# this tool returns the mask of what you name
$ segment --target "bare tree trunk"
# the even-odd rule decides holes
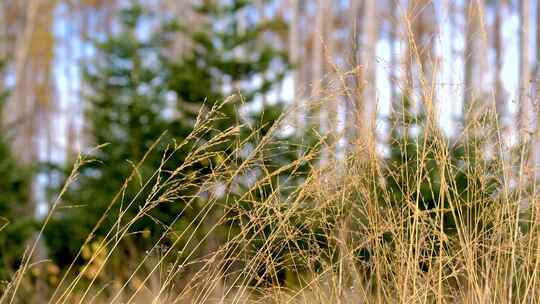
[[[363,92],[364,112],[361,118],[360,116],[357,122],[365,122],[358,125],[359,135],[364,141],[368,142],[373,139],[375,132],[374,128],[376,117],[376,106],[377,102],[376,95],[376,69],[377,63],[376,52],[376,48],[378,36],[378,25],[376,13],[377,13],[375,0],[366,0],[364,4],[364,20],[363,28],[365,36],[363,45],[365,49],[362,57],[363,79]]]
[[[324,27],[324,18],[325,14],[324,9],[326,0],[318,0],[318,5],[315,20],[315,27],[313,35],[313,41],[314,45],[313,49],[312,76],[313,81],[312,86],[312,96],[315,98],[321,97],[320,96],[322,88],[323,59]],[[321,129],[325,122],[323,115],[320,115],[320,119]],[[323,112],[322,108],[319,112]],[[321,102],[318,99],[317,102]]]
[[[397,92],[395,83],[396,81],[396,76],[395,74],[398,68],[397,55],[396,41],[398,36],[398,9],[397,5],[395,1],[390,1],[391,7],[390,5],[391,14],[389,30],[390,58],[390,69],[389,73],[390,93],[390,101],[391,107],[395,107],[397,100],[398,93]]]
[[[536,4],[536,14],[535,19],[536,17],[535,36],[536,34],[535,56],[534,61],[535,59],[535,71],[534,76],[538,86],[538,84],[540,77],[540,27],[538,26],[540,23],[540,0],[538,0]]]
[[[502,37],[502,1],[497,1],[495,10],[494,31],[494,38],[493,40],[494,44],[495,58],[494,85],[494,94],[497,119],[502,129],[504,129],[504,120],[506,113],[505,95],[502,83],[501,75],[503,62]]]
[[[437,32],[435,9],[434,4],[428,0],[413,0],[408,2],[407,14],[404,21],[407,26],[406,30],[407,48],[404,59],[405,63],[405,83],[404,94],[409,101],[410,110],[434,112],[434,107],[433,103],[435,92],[433,85],[435,80],[435,68],[436,58],[434,54],[435,37]],[[431,114],[427,116],[431,124],[435,115]]]
[[[537,169],[540,158],[540,100],[540,29],[539,25],[540,23],[540,0],[536,2],[536,25],[535,30],[536,39],[534,65],[534,86],[531,86],[531,102],[533,109],[533,113],[531,119],[534,119],[534,128],[533,130],[534,134],[531,140],[531,145],[528,158],[529,163],[529,167],[533,170],[531,178],[535,180],[540,176],[539,170]]]
[[[400,23],[399,19],[398,6],[395,1],[391,1],[391,15],[389,32],[390,54],[390,61],[389,82],[391,87],[390,106],[390,114],[389,129],[386,135],[386,144],[389,148],[392,144],[393,136],[393,132],[399,128],[399,123],[396,115],[401,108],[401,106],[403,99],[398,92],[399,86],[397,72],[399,68],[399,56],[396,44],[400,42],[402,33],[400,31],[398,26]]]
[[[489,84],[489,78],[486,76],[489,75],[489,63],[488,56],[484,55],[489,53],[489,41],[487,32],[486,17],[486,0],[476,0],[477,9],[478,15],[477,22],[478,32],[479,50],[477,53],[477,59],[479,64],[477,69],[478,75],[477,80],[479,89],[482,90],[481,94],[485,94],[489,89],[488,82]]]
[[[485,49],[485,38],[482,34],[483,6],[483,1],[479,0],[469,0],[466,4],[465,11],[467,23],[466,28],[465,50],[463,55],[464,59],[464,84],[463,97],[462,118],[464,127],[470,120],[478,120],[483,105],[474,103],[481,102],[482,87],[483,83],[482,78],[484,73],[483,69],[487,69],[487,64],[483,63],[485,57],[484,53],[488,50]]]
[[[331,4],[327,3],[327,5],[325,9],[326,17],[324,24],[324,34],[326,43],[324,69],[324,74],[326,79],[324,85],[329,90],[325,95],[325,104],[327,133],[329,137],[329,144],[332,152],[336,149],[335,144],[338,140],[337,135],[338,130],[337,125],[338,100],[339,96],[338,78],[335,61],[339,55],[337,52],[339,49],[337,46],[337,40],[335,37],[336,13],[334,8]],[[330,158],[335,153],[330,153]]]
[[[463,124],[466,120],[465,116],[469,109],[470,102],[472,101],[472,84],[473,74],[474,54],[475,50],[474,43],[475,17],[473,13],[474,0],[469,0],[465,6],[466,24],[467,22],[465,33],[466,37],[465,39],[464,64],[464,84],[463,101],[462,100],[463,107],[462,114]]]
[[[33,116],[31,112],[30,99],[28,95],[29,88],[26,87],[28,72],[28,55],[30,50],[31,42],[35,26],[39,4],[37,1],[29,1],[26,6],[24,27],[20,36],[18,37],[15,48],[15,69],[16,81],[12,102],[15,107],[15,123],[18,130],[14,146],[20,162],[28,164],[32,161],[35,149],[33,149],[33,131],[31,127],[30,121]]]
[[[351,93],[345,104],[345,115],[346,119],[345,126],[346,130],[345,132],[349,145],[353,145],[357,138],[357,127],[360,122],[361,113],[363,113],[363,100],[361,94],[361,78],[362,72],[359,66],[361,56],[360,53],[360,37],[362,37],[361,2],[360,0],[351,0],[349,14],[350,12],[350,37],[352,45],[351,64],[351,70],[353,70],[353,81],[349,84]]]
[[[259,21],[263,23],[267,21],[265,11],[265,5],[263,0],[255,0],[255,6],[257,13]],[[262,96],[262,102],[263,106],[267,106],[268,104],[268,97],[266,92],[263,92],[261,98]],[[261,75],[263,83],[267,81],[267,75],[266,71],[263,71],[262,75]],[[264,37],[262,38],[258,38],[261,40],[257,41],[258,48],[262,48],[264,41],[263,42]]]
[[[315,106],[319,120],[319,129],[321,134],[325,134],[326,130],[327,117],[323,101],[322,100],[322,90],[323,70],[324,62],[323,49],[325,37],[324,36],[324,25],[326,2],[329,0],[318,0],[317,4],[317,9],[315,19],[315,27],[313,35],[313,42],[312,73],[312,90],[311,95],[316,104]],[[321,158],[321,162],[325,162],[327,157],[327,153],[326,149],[323,149]]]
[[[301,100],[299,88],[300,87],[299,54],[299,42],[300,44],[299,35],[299,4],[298,0],[288,0],[289,8],[291,12],[291,22],[289,30],[289,54],[290,60],[294,67],[292,72],[293,82],[293,102],[296,106],[295,121],[295,127],[299,137],[304,131],[304,107],[303,100]]]
[[[411,28],[405,30],[404,38],[406,42],[406,50],[403,54],[404,75],[403,76],[403,94],[405,98],[412,102],[414,98],[414,94],[413,89],[414,88],[413,65],[415,58],[414,52],[414,48],[415,38],[411,36],[416,34],[414,31],[414,25],[412,24],[410,26]],[[408,2],[407,12],[405,16],[403,24],[412,23],[416,19],[415,12],[415,0],[412,0]]]
[[[52,137],[47,138],[47,132],[50,127],[50,119],[53,107],[52,102],[53,86],[51,81],[54,40],[52,22],[55,3],[38,0],[29,0],[24,5],[25,10],[22,17],[23,22],[21,26],[22,32],[17,38],[15,49],[15,71],[16,81],[14,90],[10,101],[14,108],[16,133],[14,145],[15,152],[20,162],[27,165],[35,164],[39,159],[38,151],[41,146],[37,140],[41,136],[50,142],[45,142],[46,148],[51,145]],[[39,202],[36,196],[38,185],[34,178],[29,191],[29,201],[28,216],[36,216]],[[35,251],[27,258],[41,261],[46,259],[47,255],[42,239],[37,240]],[[40,278],[36,285],[36,293],[33,300],[38,301],[45,295],[45,282]]]
[[[530,43],[529,39],[530,35],[530,20],[529,16],[530,8],[530,4],[528,0],[520,0],[520,22],[519,45],[520,54],[519,59],[519,112],[518,123],[520,138],[521,141],[525,142],[529,142],[529,135],[531,131],[531,117],[532,107],[528,92],[528,88],[530,87],[530,57],[529,53]]]
[[[530,59],[529,51],[530,43],[529,39],[530,35],[530,17],[529,19],[530,5],[529,0],[520,0],[519,12],[520,20],[519,50],[520,54],[519,61],[519,107],[518,128],[519,140],[522,146],[519,152],[518,161],[518,189],[526,189],[527,184],[531,181],[533,169],[531,166],[530,152],[532,135],[531,124],[531,113],[533,109],[531,103],[531,97],[528,93],[528,89],[530,85]],[[508,303],[513,302],[513,289],[510,281],[507,288],[508,290]],[[512,259],[510,275],[513,275],[516,270],[516,263],[514,255],[514,251],[512,251]],[[523,202],[526,202],[526,198],[520,197],[521,202],[517,203],[516,218],[519,213]],[[517,238],[518,228],[517,223],[514,232],[514,237]]]
[[[72,74],[73,72],[70,64],[66,64],[64,70],[65,77],[68,79],[65,90],[68,97],[67,106],[68,111],[76,114],[67,116],[65,128],[66,132],[66,147],[65,151],[67,163],[72,163],[75,161],[80,148],[78,141],[77,131],[75,123],[80,117],[81,111],[80,106],[76,100],[77,94],[74,78]],[[75,31],[70,27],[66,32],[64,38],[64,44],[65,60],[71,63],[76,62],[75,52],[74,51]],[[75,22],[75,11],[73,5],[67,5],[66,19],[70,22]],[[108,24],[112,24],[110,20]]]

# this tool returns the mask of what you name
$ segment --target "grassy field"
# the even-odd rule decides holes
[[[134,218],[123,218],[123,213],[102,215],[117,218],[117,225],[105,237],[95,238],[91,234],[78,252],[84,263],[75,263],[62,273],[51,262],[26,259],[2,296],[0,303],[24,303],[40,286],[35,280],[39,271],[45,271],[48,282],[41,284],[49,303],[390,303],[534,303],[539,296],[540,243],[537,192],[528,172],[525,146],[508,150],[500,141],[502,131],[492,125],[474,126],[475,130],[485,128],[483,139],[476,139],[473,132],[464,131],[459,139],[449,140],[427,118],[411,136],[396,137],[387,142],[390,157],[382,157],[375,141],[354,142],[349,152],[333,153],[338,150],[322,137],[315,149],[301,149],[298,161],[272,171],[264,171],[264,156],[274,152],[267,148],[275,134],[269,132],[242,162],[234,156],[244,148],[243,143],[234,141],[234,136],[243,126],[234,126],[207,142],[201,142],[176,172],[162,172],[159,167],[151,177],[138,177],[136,163],[132,174],[111,201],[110,206],[121,203],[123,190],[131,183],[139,184],[141,191],[151,189],[145,203]],[[165,231],[147,250],[125,260],[115,248],[133,235],[148,233],[129,228],[156,206],[177,199],[176,195],[185,185],[196,186],[196,194],[189,198],[191,204],[199,204],[201,208],[195,220],[183,230],[173,229],[174,223],[163,224]],[[220,161],[210,172],[196,177],[180,174],[181,168],[221,155],[211,147],[228,142],[235,147],[235,153],[220,156]],[[312,164],[307,177],[294,185],[287,185],[286,180],[269,187],[273,176],[286,171],[293,175],[302,164]],[[238,179],[253,171],[260,173],[249,182],[250,188],[239,196],[234,186]],[[92,159],[80,156],[64,189],[77,180],[77,169]],[[206,114],[188,140],[195,140],[213,118]],[[48,217],[52,217],[63,196],[61,192]],[[26,252],[30,257],[39,245],[36,241]],[[317,160],[320,150],[326,150],[327,160]],[[177,150],[185,143],[173,143],[170,149]]]

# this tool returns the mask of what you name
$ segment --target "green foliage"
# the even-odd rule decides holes
[[[166,24],[161,31],[142,39],[140,30],[151,17],[139,6],[135,5],[120,14],[124,29],[117,35],[96,44],[99,59],[84,75],[90,90],[86,112],[89,137],[94,144],[109,144],[92,155],[95,160],[82,167],[77,180],[63,198],[65,204],[77,208],[62,208],[46,230],[46,240],[52,256],[61,266],[70,263],[90,231],[107,209],[114,195],[155,141],[163,134],[161,140],[136,172],[137,176],[122,193],[121,198],[95,233],[97,239],[116,227],[119,213],[125,211],[122,222],[133,219],[151,192],[147,187],[139,193],[147,180],[156,181],[152,174],[161,166],[161,172],[170,172],[176,169],[195,146],[192,141],[172,154],[167,144],[173,142],[180,143],[192,132],[200,108],[203,113],[224,100],[229,94],[240,93],[236,99],[220,107],[221,117],[213,121],[209,131],[199,135],[196,141],[205,142],[223,130],[240,123],[245,123],[263,137],[281,114],[283,105],[280,101],[257,112],[249,108],[282,80],[289,67],[286,54],[274,50],[260,40],[264,33],[279,28],[277,21],[247,27],[246,32],[238,32],[236,24],[238,9],[248,4],[237,1],[230,5],[206,4],[196,8],[200,12],[206,14],[208,22],[193,30],[186,25]],[[165,227],[181,216],[172,229],[182,231],[194,221],[203,203],[186,205],[196,188],[188,185],[175,195],[173,200],[163,204],[158,204],[131,226],[130,232],[148,231],[150,233],[134,233],[123,240],[118,249],[123,255],[122,260],[142,251],[163,235]],[[296,148],[288,149],[275,143],[270,159],[265,159],[265,167],[274,169],[296,158]],[[163,54],[178,31],[191,40],[192,48],[179,59]],[[200,176],[210,171],[211,164],[197,163],[183,169],[182,175]],[[234,147],[229,144],[222,144],[212,148],[225,153],[232,153]],[[293,147],[292,136],[277,134],[276,139]],[[251,132],[241,131],[239,141],[247,140]],[[253,149],[260,137],[248,139],[254,143],[249,145]],[[276,175],[270,183],[276,184],[280,181]],[[164,155],[168,160],[163,164]],[[250,114],[242,116],[244,111]]]
[[[9,278],[18,267],[21,261],[25,247],[26,242],[35,227],[32,214],[28,214],[29,197],[31,181],[31,170],[23,166],[19,165],[13,156],[3,128],[0,128],[0,280],[5,280]],[[6,97],[6,93],[0,93],[0,118]]]
[[[417,114],[410,110],[411,106],[407,98],[404,98],[401,108],[394,112],[392,119],[394,127],[391,134],[390,151],[387,161],[386,182],[386,190],[391,193],[392,204],[402,205],[406,202],[410,202],[420,210],[442,209],[445,233],[455,233],[457,224],[456,220],[463,218],[471,218],[476,220],[485,210],[485,206],[477,206],[476,203],[488,201],[493,196],[500,185],[499,178],[502,172],[496,169],[499,164],[496,158],[488,158],[485,152],[492,138],[487,134],[476,134],[467,130],[464,137],[457,140],[449,140],[438,127],[430,126],[436,130],[428,130],[426,135],[425,129],[429,128],[422,112]],[[452,185],[450,189],[443,187],[443,185]],[[471,222],[462,224],[475,225]],[[439,215],[434,211],[433,217]],[[453,207],[454,213],[450,212]]]
[[[201,100],[208,96],[208,88],[225,87],[230,89],[223,91],[212,91],[216,101],[229,94],[240,92],[236,103],[223,110],[227,116],[248,124],[241,132],[239,141],[247,141],[245,154],[237,156],[240,161],[248,158],[257,160],[246,174],[247,178],[238,182],[236,193],[228,193],[225,204],[229,219],[228,224],[233,235],[242,235],[243,248],[247,249],[245,263],[249,265],[253,258],[259,257],[261,251],[272,253],[268,262],[281,264],[297,254],[291,251],[301,250],[298,243],[307,244],[307,239],[293,239],[283,234],[282,218],[273,216],[287,212],[295,196],[291,195],[306,177],[310,168],[310,161],[302,160],[299,151],[309,154],[315,146],[316,136],[309,131],[301,135],[274,128],[277,121],[283,116],[284,102],[279,100],[272,104],[263,104],[261,110],[251,110],[249,104],[255,101],[264,102],[261,96],[276,88],[292,67],[285,52],[277,50],[262,40],[263,36],[270,33],[279,36],[286,32],[286,23],[279,19],[273,19],[255,22],[247,17],[241,20],[237,17],[239,10],[255,11],[255,7],[248,1],[236,0],[227,5],[217,1],[206,1],[195,9],[209,17],[198,32],[180,25],[180,31],[191,36],[195,45],[193,53],[189,54],[181,64],[173,67],[170,80],[180,100]],[[257,276],[248,280],[252,285],[283,284],[286,274],[284,267],[266,264],[256,270]],[[299,231],[298,235],[304,235],[312,229],[305,226],[306,212],[299,212],[286,222]],[[234,123],[223,118],[217,128],[222,129]],[[247,116],[238,113],[241,108],[248,111]],[[261,142],[265,142],[262,149],[255,148]],[[261,220],[253,226],[253,218]],[[242,103],[249,106],[242,108]]]
[[[400,106],[394,110],[389,120],[392,126],[388,153],[383,160],[380,174],[372,170],[371,183],[374,190],[372,197],[381,207],[387,217],[397,217],[399,221],[408,222],[416,218],[417,230],[382,231],[380,239],[385,246],[397,246],[396,242],[415,237],[414,233],[420,233],[419,237],[428,244],[425,250],[420,254],[425,260],[420,261],[419,268],[426,270],[429,260],[439,255],[440,250],[451,251],[453,246],[460,242],[459,232],[476,236],[478,240],[487,238],[495,220],[493,211],[498,205],[498,191],[503,188],[501,181],[502,172],[500,160],[486,153],[487,149],[493,148],[491,141],[493,137],[489,134],[480,134],[467,130],[460,139],[449,138],[436,126],[429,126],[423,111],[414,112],[408,99],[404,97]],[[370,261],[374,248],[360,247],[357,251],[358,259],[365,262]],[[369,224],[365,214],[360,214],[355,224],[361,229]],[[362,195],[358,192],[356,200],[361,204]],[[380,243],[375,243],[379,250]]]
[[[22,258],[26,242],[35,227],[32,217],[28,215],[29,195],[31,176],[30,170],[17,164],[11,153],[10,147],[4,138],[0,138],[0,241],[0,279],[4,280],[8,278],[10,273],[16,270]]]
[[[174,139],[181,141],[193,129],[193,122],[186,119],[172,119],[165,114],[173,109],[167,106],[166,94],[169,90],[163,78],[169,63],[160,53],[165,44],[156,34],[147,39],[141,39],[137,32],[141,22],[148,21],[149,16],[137,5],[121,12],[123,32],[96,45],[101,58],[85,72],[85,78],[92,91],[87,97],[86,117],[89,127],[88,132],[93,143],[97,145],[108,144],[91,156],[96,160],[82,167],[78,180],[64,196],[66,203],[85,206],[62,211],[46,230],[47,243],[56,261],[62,265],[70,263],[91,230],[103,214],[124,182],[154,143],[163,134],[161,141],[137,170],[137,180],[129,184],[122,194],[121,202],[116,204],[96,233],[97,237],[105,235],[118,223],[118,215],[124,208],[128,208],[124,218],[128,221],[132,220],[145,203],[151,189],[141,187],[147,180],[156,181],[150,177],[161,166],[164,155],[171,157],[162,170],[173,170],[172,164],[181,164],[189,147],[171,156],[168,145]],[[163,226],[169,223],[185,208],[185,201],[179,199],[173,203],[161,204],[147,215],[137,220],[130,231],[134,232],[149,231],[152,239],[158,238],[163,230]],[[121,246],[126,255],[133,256],[139,248],[132,244],[147,244],[148,233],[138,234],[127,239]],[[193,208],[187,211],[177,225],[188,225],[197,209]]]

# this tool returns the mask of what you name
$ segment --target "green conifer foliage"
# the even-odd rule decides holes
[[[26,241],[34,230],[35,226],[32,214],[28,214],[29,202],[29,197],[31,182],[31,169],[18,164],[12,153],[8,139],[6,135],[6,130],[0,127],[0,280],[8,280],[13,273],[17,270],[23,257]],[[4,91],[0,95],[0,117],[4,117],[2,111],[7,95]]]
[[[134,202],[122,217],[122,221],[130,221],[144,204],[152,189],[145,188],[140,194],[141,186],[161,165],[163,174],[176,170],[194,148],[194,143],[190,142],[171,155],[167,144],[183,142],[193,130],[200,108],[204,112],[219,104],[221,114],[206,132],[197,136],[199,142],[209,141],[218,133],[237,124],[245,124],[249,126],[237,135],[236,142],[251,141],[246,147],[254,147],[281,115],[283,102],[275,99],[271,105],[262,105],[262,95],[271,91],[281,82],[290,68],[285,53],[274,49],[262,40],[263,35],[271,32],[278,36],[284,29],[282,21],[274,20],[249,25],[243,31],[239,31],[237,15],[240,9],[249,10],[248,2],[235,1],[226,5],[210,2],[194,8],[204,17],[206,24],[194,28],[187,24],[171,22],[163,26],[161,31],[149,35],[146,25],[151,16],[141,6],[135,5],[121,12],[122,32],[96,44],[99,60],[85,72],[86,82],[90,88],[86,113],[89,137],[94,145],[109,144],[92,155],[95,160],[82,167],[77,180],[63,198],[64,204],[77,208],[60,208],[46,231],[46,239],[52,255],[59,264],[66,265],[70,263],[95,224],[107,209],[114,195],[155,141],[161,136],[160,142],[137,170],[137,176],[122,193],[120,201],[109,211],[109,215],[95,233],[94,240],[105,235],[118,224],[118,215],[130,202]],[[187,185],[168,202],[158,204],[131,226],[132,235],[126,237],[118,247],[122,257],[117,264],[136,254],[141,253],[163,235],[164,227],[174,222],[174,230],[183,232],[193,222],[203,203],[186,205],[196,188]],[[272,170],[297,158],[297,149],[291,136],[277,132],[268,157],[264,156],[264,166]],[[163,53],[177,30],[189,37],[193,47],[179,59]],[[211,170],[212,161],[208,163],[198,162],[183,169],[182,175],[203,176]],[[228,142],[211,148],[225,155],[232,153],[235,147]],[[231,94],[236,94],[233,100],[225,104],[220,104]],[[248,187],[237,186],[238,195]],[[258,136],[250,136],[252,130],[259,130]],[[281,182],[277,176],[272,179],[273,184]],[[162,165],[163,155],[171,157]],[[197,238],[203,239],[203,228]],[[239,196],[229,195],[227,199]]]

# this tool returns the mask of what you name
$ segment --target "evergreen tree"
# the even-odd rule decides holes
[[[243,182],[239,180],[237,192],[228,194],[224,204],[228,209],[229,227],[236,233],[242,232],[246,243],[248,261],[264,248],[272,253],[272,261],[280,264],[293,254],[283,249],[305,247],[305,240],[292,240],[281,232],[282,226],[277,215],[291,206],[288,197],[309,171],[309,162],[305,161],[286,170],[282,169],[299,159],[299,150],[309,154],[314,146],[316,137],[308,131],[300,135],[271,129],[282,116],[285,105],[284,100],[275,100],[271,103],[265,101],[264,95],[276,90],[292,67],[289,62],[287,52],[277,50],[262,39],[271,35],[279,36],[286,33],[286,23],[281,19],[253,20],[246,17],[257,10],[251,1],[236,0],[224,5],[222,1],[205,1],[194,9],[204,16],[202,26],[194,31],[184,24],[179,24],[180,31],[190,37],[194,47],[181,61],[170,66],[169,88],[175,91],[181,102],[197,102],[207,99],[210,105],[231,94],[239,93],[235,101],[224,108],[226,118],[220,120],[217,129],[223,129],[235,123],[233,119],[249,126],[241,131],[239,140],[243,142],[248,139],[246,154],[259,160],[247,174],[251,177]],[[261,262],[253,284],[282,284],[287,274],[283,267],[271,271]],[[305,219],[300,215],[289,218],[291,225],[306,234],[310,228],[305,226]],[[271,137],[262,150],[251,153],[264,136]],[[266,180],[253,189],[253,180]],[[276,188],[278,196],[267,205],[269,197],[276,194]],[[252,218],[260,219],[257,225],[253,225]],[[244,19],[239,18],[241,11],[245,12]],[[252,109],[257,102],[260,109]],[[246,156],[239,155],[240,160]],[[251,137],[255,132],[257,136]]]
[[[122,32],[102,42],[96,42],[99,60],[85,71],[85,80],[91,90],[87,97],[86,117],[89,137],[94,145],[109,144],[91,155],[94,160],[82,167],[77,181],[63,197],[66,204],[83,204],[83,207],[71,208],[64,212],[60,211],[46,230],[46,239],[52,255],[61,266],[71,263],[83,242],[105,211],[134,168],[160,136],[165,133],[160,142],[136,170],[139,180],[130,183],[122,194],[121,202],[115,204],[96,233],[96,240],[105,235],[117,224],[118,216],[124,206],[133,203],[124,216],[126,222],[131,220],[143,206],[150,190],[141,186],[160,166],[164,155],[168,153],[168,144],[174,139],[180,141],[188,135],[193,127],[192,122],[184,119],[173,119],[166,114],[170,109],[167,104],[167,90],[164,79],[164,71],[169,63],[161,54],[161,50],[167,46],[160,33],[154,33],[148,37],[141,37],[140,29],[143,23],[151,21],[151,16],[137,4],[121,12]],[[179,201],[159,205],[146,216],[139,219],[132,225],[131,232],[148,231],[154,240],[185,206],[185,202]],[[119,247],[129,256],[135,255],[145,241],[146,233],[127,238]],[[172,164],[182,164],[182,156],[190,150],[187,146],[181,153],[176,153],[162,170],[174,170]],[[187,225],[198,211],[191,207],[176,225]]]
[[[8,280],[13,273],[17,270],[23,257],[26,241],[29,238],[35,227],[33,218],[29,216],[27,210],[29,203],[29,197],[31,181],[31,169],[19,165],[13,156],[4,128],[0,126],[0,280]],[[0,117],[4,117],[2,109],[7,98],[6,92],[0,92]]]
[[[444,222],[445,232],[449,234],[455,233],[457,224],[455,218],[450,211],[450,201],[454,202],[454,207],[460,216],[476,219],[481,213],[486,211],[485,206],[472,206],[470,202],[479,202],[486,201],[493,195],[500,184],[498,176],[492,173],[501,171],[497,170],[498,160],[494,158],[488,158],[485,154],[485,148],[490,138],[491,134],[480,134],[474,130],[467,130],[463,138],[452,139],[444,135],[443,131],[432,126],[426,139],[424,131],[428,127],[425,115],[421,109],[418,114],[413,111],[408,98],[403,98],[402,103],[393,113],[391,119],[395,127],[391,133],[390,152],[385,161],[388,165],[386,187],[392,194],[393,200],[397,205],[407,201],[416,201],[417,207],[421,210],[444,209]],[[444,173],[444,182],[455,186],[454,191],[444,194],[441,185]],[[432,217],[438,216],[435,212]]]
[[[252,140],[253,145],[264,136],[268,135],[277,120],[282,117],[285,104],[285,100],[274,100],[270,103],[266,101],[265,95],[277,89],[292,67],[288,60],[287,52],[278,50],[263,40],[267,35],[283,36],[287,30],[285,22],[278,18],[265,20],[239,19],[240,12],[244,11],[246,17],[255,12],[256,8],[252,1],[236,0],[227,4],[217,1],[206,1],[193,9],[203,16],[203,22],[195,31],[185,24],[178,25],[180,31],[192,39],[193,48],[182,60],[170,65],[169,74],[166,78],[168,82],[168,88],[177,94],[179,102],[178,108],[182,108],[182,103],[195,103],[197,108],[204,99],[209,107],[233,94],[239,94],[234,101],[221,109],[226,114],[215,127],[222,130],[238,122],[248,124],[248,128],[243,129],[240,140],[244,140],[257,131],[257,137]],[[265,147],[261,165],[270,173],[298,159],[299,148],[307,149],[313,146],[315,137],[307,132],[299,137],[294,134],[272,130],[272,139]],[[286,170],[282,174],[276,175],[268,185],[270,188],[283,181],[278,179],[290,177],[293,170]],[[305,162],[301,167],[293,169],[297,175],[302,176],[306,174],[308,167]],[[194,119],[194,112],[190,118]]]
[[[95,160],[81,168],[78,180],[64,197],[65,204],[81,204],[79,208],[66,208],[59,212],[46,230],[46,239],[52,255],[62,265],[70,263],[88,234],[107,208],[113,196],[133,169],[132,164],[138,163],[159,136],[167,130],[160,143],[145,160],[136,173],[143,181],[161,165],[163,155],[168,155],[167,143],[183,141],[193,130],[200,107],[210,108],[221,103],[230,94],[239,93],[235,100],[220,106],[221,117],[212,122],[212,129],[198,137],[200,141],[208,141],[219,132],[239,123],[246,123],[264,135],[281,114],[283,103],[277,100],[272,106],[263,105],[262,110],[253,111],[250,106],[262,101],[262,95],[271,91],[282,81],[290,67],[285,53],[277,51],[261,40],[266,33],[283,31],[283,22],[275,20],[249,25],[242,31],[238,25],[238,11],[252,9],[246,0],[225,5],[210,1],[194,8],[208,22],[197,29],[172,22],[163,26],[163,30],[151,35],[140,34],[151,16],[136,4],[121,13],[122,33],[96,44],[100,60],[85,73],[85,79],[91,89],[86,115],[89,127],[88,133],[94,144],[110,144],[92,155]],[[174,228],[182,232],[193,221],[201,207],[197,205],[186,206],[186,201],[195,189],[187,187],[173,201],[157,205],[132,225],[131,231],[149,231],[150,240],[145,233],[126,238],[120,246],[123,254],[129,256],[143,251],[145,244],[151,244],[162,235],[165,226],[181,215]],[[132,219],[151,190],[146,190],[139,194],[140,186],[133,182],[122,194],[121,202],[108,214],[118,214],[123,205],[136,201],[123,217],[126,221]],[[191,39],[192,49],[181,58],[172,58],[161,51],[169,45],[174,32],[178,30]],[[275,168],[296,158],[296,148],[274,142],[271,159],[265,159],[265,168]],[[166,162],[163,172],[175,171],[194,147],[186,144]],[[95,233],[96,239],[114,229],[117,217],[109,216]],[[197,163],[184,170],[183,175],[202,174],[210,171],[210,164]],[[226,153],[232,153],[233,145],[223,145],[213,148]],[[294,146],[291,138],[280,133],[275,136],[282,141]],[[241,131],[240,140],[247,139],[251,131]],[[177,103],[171,106],[169,96],[175,96]],[[254,138],[251,147],[255,146],[258,138]],[[280,182],[276,176],[271,183]],[[249,115],[239,115],[246,110]]]
[[[457,234],[459,229],[467,230],[470,235],[487,238],[495,220],[492,216],[498,189],[502,188],[500,162],[496,157],[489,158],[485,153],[485,148],[492,137],[490,134],[477,134],[472,130],[466,132],[464,138],[449,138],[435,126],[428,126],[427,118],[422,110],[416,112],[412,109],[410,101],[407,97],[403,97],[393,110],[390,121],[393,126],[388,147],[390,152],[383,160],[382,183],[377,175],[372,178],[376,190],[375,199],[392,215],[400,214],[406,219],[414,218],[416,210],[421,211],[423,224],[428,223],[439,229],[441,220],[443,229],[441,234],[429,233],[426,241],[433,247],[420,254],[426,259],[421,261],[419,267],[425,270],[429,264],[428,260],[438,255],[439,250],[452,250],[452,241],[459,241]],[[360,259],[366,261],[370,259],[371,249],[362,246],[357,252]],[[381,237],[387,245],[393,246],[396,235],[386,231]],[[358,226],[365,226],[364,217],[358,216]],[[403,231],[403,236],[407,238],[408,231]],[[425,128],[432,128],[427,133]]]

